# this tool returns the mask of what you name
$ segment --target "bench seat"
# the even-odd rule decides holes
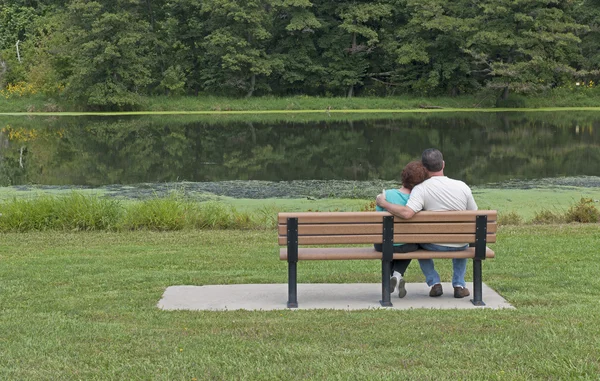
[[[298,260],[359,260],[382,259],[382,252],[375,251],[373,247],[348,247],[346,248],[335,247],[331,248],[298,248]],[[419,250],[407,253],[394,253],[393,260],[410,259],[441,259],[464,258],[471,259],[475,257],[475,247],[470,247],[464,251],[444,252],[440,252],[424,250]],[[288,261],[287,248],[280,248],[280,260]],[[495,252],[486,246],[486,259],[495,257]]]

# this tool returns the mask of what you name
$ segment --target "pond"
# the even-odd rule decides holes
[[[405,163],[419,158],[423,149],[433,147],[442,150],[446,163],[446,174],[472,185],[479,185],[517,179],[525,180],[571,176],[600,176],[600,112],[570,112],[461,113],[338,115],[275,116],[245,115],[231,117],[168,115],[164,116],[72,117],[0,117],[0,186],[30,184],[98,187],[113,184],[185,182],[218,182],[232,180],[292,181],[299,180],[397,180]]]

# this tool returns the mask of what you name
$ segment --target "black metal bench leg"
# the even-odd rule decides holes
[[[288,299],[287,308],[298,308],[297,293],[297,272],[298,250],[298,218],[287,218],[287,233],[288,265]]]
[[[476,306],[486,306],[482,299],[482,260],[478,259],[473,259],[473,289],[474,287],[473,299],[470,301]]]
[[[392,307],[393,305],[391,302],[390,284],[391,274],[391,262],[389,261],[382,260],[382,300],[380,300],[381,306],[386,307]]]
[[[393,216],[387,216],[383,218],[382,252],[382,298],[380,301],[381,306],[386,307],[392,307],[390,287],[391,271],[391,265],[393,258],[393,248],[394,220]]]
[[[297,293],[297,262],[288,262],[288,297],[287,308],[298,308]]]

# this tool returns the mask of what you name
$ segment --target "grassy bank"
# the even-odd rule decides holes
[[[290,112],[299,111],[324,112],[328,109],[332,113],[362,110],[396,111],[401,110],[408,110],[424,112],[433,112],[442,111],[438,107],[445,111],[458,110],[456,111],[492,109],[496,111],[504,109],[512,110],[516,109],[590,108],[598,108],[600,104],[600,90],[583,88],[570,90],[566,89],[553,89],[544,93],[526,96],[514,95],[506,101],[496,102],[496,93],[484,92],[478,94],[453,97],[430,97],[408,96],[342,98],[328,97],[300,96],[277,97],[270,96],[247,98],[230,98],[207,95],[178,97],[157,96],[144,98],[138,113],[153,113],[214,112],[223,113],[240,111],[259,112],[271,111]],[[37,96],[14,97],[0,102],[0,113],[49,113],[62,112],[77,113],[85,110],[81,107],[73,104],[62,98],[49,99],[36,95]]]
[[[231,197],[227,195],[227,186],[221,185],[222,194],[215,194],[190,187],[150,189],[137,189],[128,186],[123,191],[117,188],[72,190],[61,188],[24,190],[20,187],[4,187],[0,192],[0,232],[20,232],[36,230],[52,230],[73,231],[88,230],[121,231],[146,229],[162,231],[193,229],[269,229],[275,226],[275,218],[278,212],[291,211],[350,211],[373,210],[375,206],[373,200],[382,187],[379,183],[365,183],[358,187],[351,184],[332,182],[326,190],[327,197],[320,198],[305,192],[310,189],[302,187],[298,184],[287,189],[280,183],[263,182],[253,185],[247,184],[248,192],[258,198]],[[584,198],[591,202],[576,209],[600,208],[600,189],[596,187],[579,187],[554,185],[529,189],[473,188],[473,194],[480,209],[498,209],[501,224],[555,223],[570,220],[565,215]],[[274,191],[288,193],[290,198],[272,197]],[[230,191],[239,191],[239,186],[232,182]],[[387,182],[386,189],[395,186]]]
[[[0,380],[149,379],[176,380],[233,379],[479,379],[502,380],[548,379],[596,379],[600,371],[600,342],[599,313],[600,230],[598,225],[501,228],[495,248],[498,257],[485,263],[485,282],[515,306],[517,310],[436,310],[294,311],[164,312],[155,307],[165,288],[171,285],[286,283],[286,265],[277,259],[275,231],[210,231],[102,233],[34,233],[4,234],[0,252],[0,292],[3,298],[0,310]],[[377,261],[303,262],[298,272],[301,282],[379,282],[379,269]],[[416,264],[410,265],[408,279],[411,283],[424,281]],[[438,266],[443,279],[450,279],[450,261],[442,261]]]

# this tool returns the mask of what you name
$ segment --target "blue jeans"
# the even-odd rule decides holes
[[[452,283],[453,287],[465,287],[466,285],[464,278],[466,273],[467,259],[465,258],[458,259],[452,259],[453,265],[453,272]],[[432,259],[419,259],[419,264],[424,275],[425,275],[428,286],[433,286],[434,284],[441,283],[439,275],[434,267],[434,263]],[[424,244],[419,244],[419,246],[425,250],[434,251],[459,251],[467,249],[468,245],[461,247],[451,247],[428,243]]]

